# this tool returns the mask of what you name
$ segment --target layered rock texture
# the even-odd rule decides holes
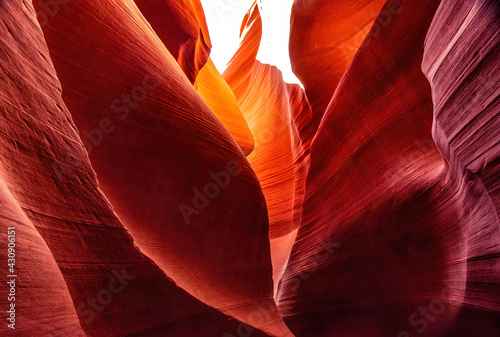
[[[498,177],[498,101],[499,35],[498,8],[493,1],[468,1],[457,3],[453,1],[402,1],[396,4],[390,1],[385,4],[334,91],[311,146],[311,162],[308,174],[300,227],[277,297],[281,313],[295,336],[327,336],[335,333],[342,336],[499,336],[499,221],[495,206]],[[489,74],[490,79],[479,84],[485,73]],[[383,18],[387,23],[380,27],[375,24]]]
[[[289,85],[284,82],[281,73],[276,67],[260,63],[256,58],[262,32],[262,23],[257,3],[254,3],[244,20],[241,30],[241,45],[223,75],[236,96],[238,103],[254,137],[255,143],[253,152],[247,157],[260,182],[266,200],[269,218],[269,235],[274,272],[273,277],[276,286],[283,273],[299,224],[301,203],[304,189],[307,160],[303,139],[301,139],[299,129],[295,121],[297,119],[311,118],[310,107],[302,90],[298,85]]]
[[[197,75],[208,59],[210,53],[211,45],[207,26],[202,6],[200,0],[136,0],[135,3],[148,23],[154,27],[156,35],[160,38],[186,75],[192,83],[196,80]]]
[[[25,336],[114,336],[191,336],[216,335],[241,330],[242,323],[205,304],[182,289],[137,247],[100,188],[83,143],[61,94],[63,88],[57,76],[42,32],[38,23],[32,6],[9,1],[2,7],[1,62],[1,185],[0,202],[2,206],[1,221],[3,229],[2,244],[6,248],[7,227],[15,227],[18,277],[16,302],[18,323],[15,331],[2,324],[2,336],[11,332]],[[7,307],[7,288],[2,286],[2,304]],[[2,284],[6,284],[7,270],[2,276]],[[253,329],[259,336],[268,335]],[[1,320],[5,323],[6,309]]]
[[[130,336],[230,337],[285,336],[411,337],[500,337],[500,7],[495,0],[294,1],[290,22],[290,56],[293,70],[304,86],[285,82],[278,67],[257,61],[263,26],[259,8],[268,2],[254,2],[241,23],[241,44],[222,75],[210,59],[211,41],[200,0],[53,0],[6,0],[0,3],[0,242],[3,256],[0,295],[2,336]]]

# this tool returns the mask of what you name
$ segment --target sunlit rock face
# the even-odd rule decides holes
[[[316,132],[322,117],[340,80],[355,54],[373,25],[373,32],[377,32],[391,22],[392,17],[400,8],[398,0],[391,0],[386,13],[380,16],[374,26],[374,21],[386,0],[350,0],[330,1],[308,0],[296,0],[293,5],[291,16],[289,50],[293,70],[304,86],[313,112],[313,119],[310,124],[311,132]]]
[[[136,1],[137,5],[156,33],[172,55],[176,58],[178,63],[193,84],[200,96],[215,115],[231,133],[246,156],[253,150],[253,138],[246,122],[241,113],[233,93],[209,57],[211,45],[207,26],[203,9],[199,0],[180,1],[176,0],[172,1],[163,0],[159,1]]]
[[[297,85],[289,85],[284,82],[281,73],[276,67],[261,63],[255,59],[262,32],[261,20],[258,7],[255,2],[243,21],[241,31],[241,45],[223,75],[235,94],[242,112],[254,137],[255,144],[253,152],[247,157],[260,182],[266,200],[270,225],[269,234],[274,271],[273,276],[276,288],[285,266],[299,225],[301,203],[303,194],[307,169],[307,156],[295,119],[308,118],[310,114],[310,108],[302,89]]]
[[[231,133],[245,155],[246,156],[251,153],[254,147],[254,139],[249,127],[242,113],[235,96],[228,84],[217,69],[210,58],[208,62],[201,70],[196,79],[194,85],[198,93],[214,114]]]
[[[16,278],[16,331],[21,336],[114,336],[249,337],[272,336],[320,337],[333,336],[362,337],[500,337],[500,105],[500,7],[495,0],[294,1],[291,18],[290,51],[292,67],[303,85],[286,83],[279,68],[258,60],[263,33],[267,1],[254,2],[242,22],[240,46],[222,75],[209,57],[212,45],[200,0],[133,0],[7,1],[0,2],[0,246],[6,251],[15,232],[16,256],[15,277],[2,270],[0,336],[13,334],[8,324],[12,278]]]
[[[226,70],[224,71],[223,76],[233,91],[237,98],[243,95],[247,88],[245,81],[251,76],[252,70],[255,63],[262,36],[262,21],[258,7],[257,2],[255,1],[244,17],[240,29],[240,46],[230,61]]]

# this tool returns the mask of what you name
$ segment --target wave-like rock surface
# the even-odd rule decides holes
[[[194,83],[196,77],[208,60],[211,48],[211,43],[204,13],[200,0],[135,0],[137,6],[159,37],[176,60],[190,81]]]
[[[254,151],[247,157],[259,180],[266,200],[270,226],[269,234],[274,272],[274,280],[276,287],[286,265],[299,223],[301,202],[304,189],[307,166],[306,156],[301,135],[303,124],[307,122],[310,107],[301,88],[297,85],[289,85],[284,82],[281,72],[274,66],[260,63],[256,58],[262,32],[261,20],[257,3],[254,3],[242,23],[240,47],[232,59],[223,75],[235,94],[242,112],[256,141]],[[295,125],[295,118],[301,119],[301,130]]]
[[[61,95],[61,88],[31,2],[20,3],[8,0],[0,5],[0,94],[0,223],[2,227],[1,244],[6,247],[7,227],[16,227],[16,271],[17,275],[16,312],[16,331],[7,327],[4,309],[2,313],[1,335],[44,336],[216,336],[243,329],[244,324],[202,303],[177,286],[159,267],[140,251],[100,190],[83,144]],[[0,302],[3,308],[8,306],[7,288],[2,286]],[[69,159],[74,165],[72,170],[60,171]],[[254,333],[260,336],[268,335],[254,329]]]
[[[194,85],[198,93],[214,114],[231,133],[245,155],[246,156],[251,153],[254,147],[254,141],[253,136],[245,119],[241,111],[235,96],[228,84],[217,69],[210,58],[205,66],[200,71],[195,81]]]
[[[284,82],[279,69],[256,60],[263,31],[260,11],[268,3],[254,1],[240,29],[241,45],[222,76],[209,57],[211,44],[200,0],[126,0],[20,1],[4,0],[0,7],[0,247],[15,246],[16,262],[0,277],[1,335],[44,336],[190,336],[241,337],[281,336],[412,337],[500,337],[500,5],[494,0],[295,1],[292,9],[290,47],[292,66],[306,88]],[[16,304],[16,331],[7,324],[12,322],[11,302]]]
[[[49,137],[38,137],[31,132],[38,129],[30,127],[44,122],[37,120],[35,112],[49,107],[57,109],[56,103],[63,104],[57,91],[57,84],[53,70],[45,59],[48,54],[46,47],[31,6],[31,12],[17,1],[5,1],[0,7],[0,115],[0,225],[2,232],[0,240],[3,267],[0,292],[1,316],[0,335],[7,335],[8,331],[15,331],[16,334],[28,336],[35,330],[41,335],[50,336],[62,331],[73,336],[85,336],[77,316],[68,287],[52,253],[37,229],[45,225],[45,221],[39,221],[29,213],[34,205],[38,210],[40,201],[36,195],[35,186],[30,186],[29,191],[24,188],[25,184],[35,185],[38,171],[45,170],[50,175],[50,162],[42,163],[32,157],[39,152],[43,157],[43,149],[36,149],[36,139],[43,144],[48,142]],[[44,70],[53,75],[47,77]],[[24,161],[32,165],[26,168]]]
[[[483,183],[490,196],[498,214],[500,215],[500,186],[498,179],[500,172],[500,130],[499,126],[500,66],[500,6],[494,1],[469,1],[456,2],[445,0],[441,5],[430,28],[426,42],[423,69],[431,84],[434,102],[435,120],[435,135],[454,155],[464,168],[477,176]]]
[[[293,4],[291,16],[289,52],[293,71],[303,84],[312,108],[313,117],[308,126],[310,128],[309,133],[315,133],[323,116],[337,85],[358,49],[373,25],[372,34],[376,34],[392,20],[393,14],[400,10],[399,0],[390,0],[385,13],[373,24],[386,0],[356,0],[324,1],[296,0]]]
[[[440,1],[401,1],[399,11],[390,17],[390,23],[380,29],[374,26],[341,79],[329,104],[311,148],[311,162],[306,188],[301,225],[278,293],[279,309],[295,336],[414,336],[492,336],[498,334],[497,312],[498,256],[500,235],[498,218],[487,190],[477,175],[465,168],[442,136],[439,92],[455,97],[453,91],[435,82],[432,89],[421,70],[425,37]],[[459,55],[471,55],[472,64],[490,61],[498,50],[498,38],[470,28],[460,44],[445,44],[451,40],[442,37],[440,22],[450,24],[449,35],[455,34],[452,21],[465,22],[456,12],[487,21],[479,12],[492,13],[485,5],[452,8],[444,2],[430,34],[441,37],[432,48],[426,45],[425,53],[429,64],[427,52],[439,56],[438,49],[451,58],[440,78],[449,77],[448,85],[460,85],[458,79],[475,70],[471,63],[464,64],[453,58],[453,46]],[[450,127],[479,116],[489,117],[480,110],[463,109],[460,118],[448,116],[446,126]],[[486,133],[489,127],[479,122],[474,129],[462,130],[462,137]],[[480,37],[484,50],[470,54],[468,37]],[[476,138],[475,145],[488,149],[489,136],[483,142]],[[389,1],[381,11],[378,19],[391,10]],[[474,332],[476,319],[485,324]],[[486,164],[494,157],[488,153]],[[483,109],[491,108],[482,101]],[[445,13],[455,13],[447,19]]]
[[[464,214],[479,212],[470,222],[463,222],[466,267],[465,288],[459,314],[448,336],[500,336],[500,248],[499,243],[500,187],[499,182],[500,166],[500,6],[495,0],[470,0],[459,2],[443,0],[434,18],[427,36],[422,67],[431,85],[434,108],[433,137],[449,168],[450,174],[461,180],[461,190],[467,191],[462,200]]]
[[[212,113],[183,74],[174,59],[132,1],[105,1],[81,0],[67,3],[43,28],[52,59],[63,89],[63,98],[77,126],[99,179],[99,185],[140,248],[149,256],[181,287],[202,301],[239,319],[276,335],[285,335],[287,330],[272,300],[273,288],[269,247],[267,210],[258,180],[232,136]],[[265,317],[255,321],[252,315],[259,301],[271,301]],[[78,165],[66,165],[62,173],[79,169]],[[74,29],[75,21],[81,27],[86,29]],[[86,8],[100,8],[90,12]]]
[[[233,93],[209,57],[211,47],[209,34],[203,9],[199,0],[179,0],[143,1],[139,0],[135,2],[158,36],[170,52],[177,60],[179,64],[193,84],[202,98],[216,116],[230,132],[246,156],[253,150],[253,138],[246,122],[241,113]]]
[[[222,74],[224,78],[233,91],[237,99],[240,100],[247,88],[245,84],[251,74],[258,52],[262,36],[262,21],[256,0],[243,18],[240,30],[240,45],[238,49],[231,59],[226,69]]]

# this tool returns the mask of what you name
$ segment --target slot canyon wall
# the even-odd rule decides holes
[[[279,67],[262,62],[258,56],[267,16],[260,15],[271,0],[254,1],[241,23],[239,47],[223,72],[209,56],[213,47],[201,0],[5,0],[0,3],[0,243],[2,254],[0,335],[40,336],[319,337],[500,337],[500,5],[494,0],[343,0],[337,1],[295,0],[291,11],[289,45],[291,66],[301,84],[286,83]]]

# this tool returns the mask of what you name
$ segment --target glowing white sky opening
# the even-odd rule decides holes
[[[244,15],[249,10],[254,0],[201,0],[204,9],[212,43],[211,57],[218,70],[222,73],[226,68],[227,64],[238,48],[239,46],[239,32]],[[301,83],[292,72],[288,52],[288,47],[290,23],[290,13],[293,0],[258,0],[262,5],[260,5],[263,29],[263,34],[257,59],[261,62],[277,66],[281,70],[284,80],[289,83]]]

